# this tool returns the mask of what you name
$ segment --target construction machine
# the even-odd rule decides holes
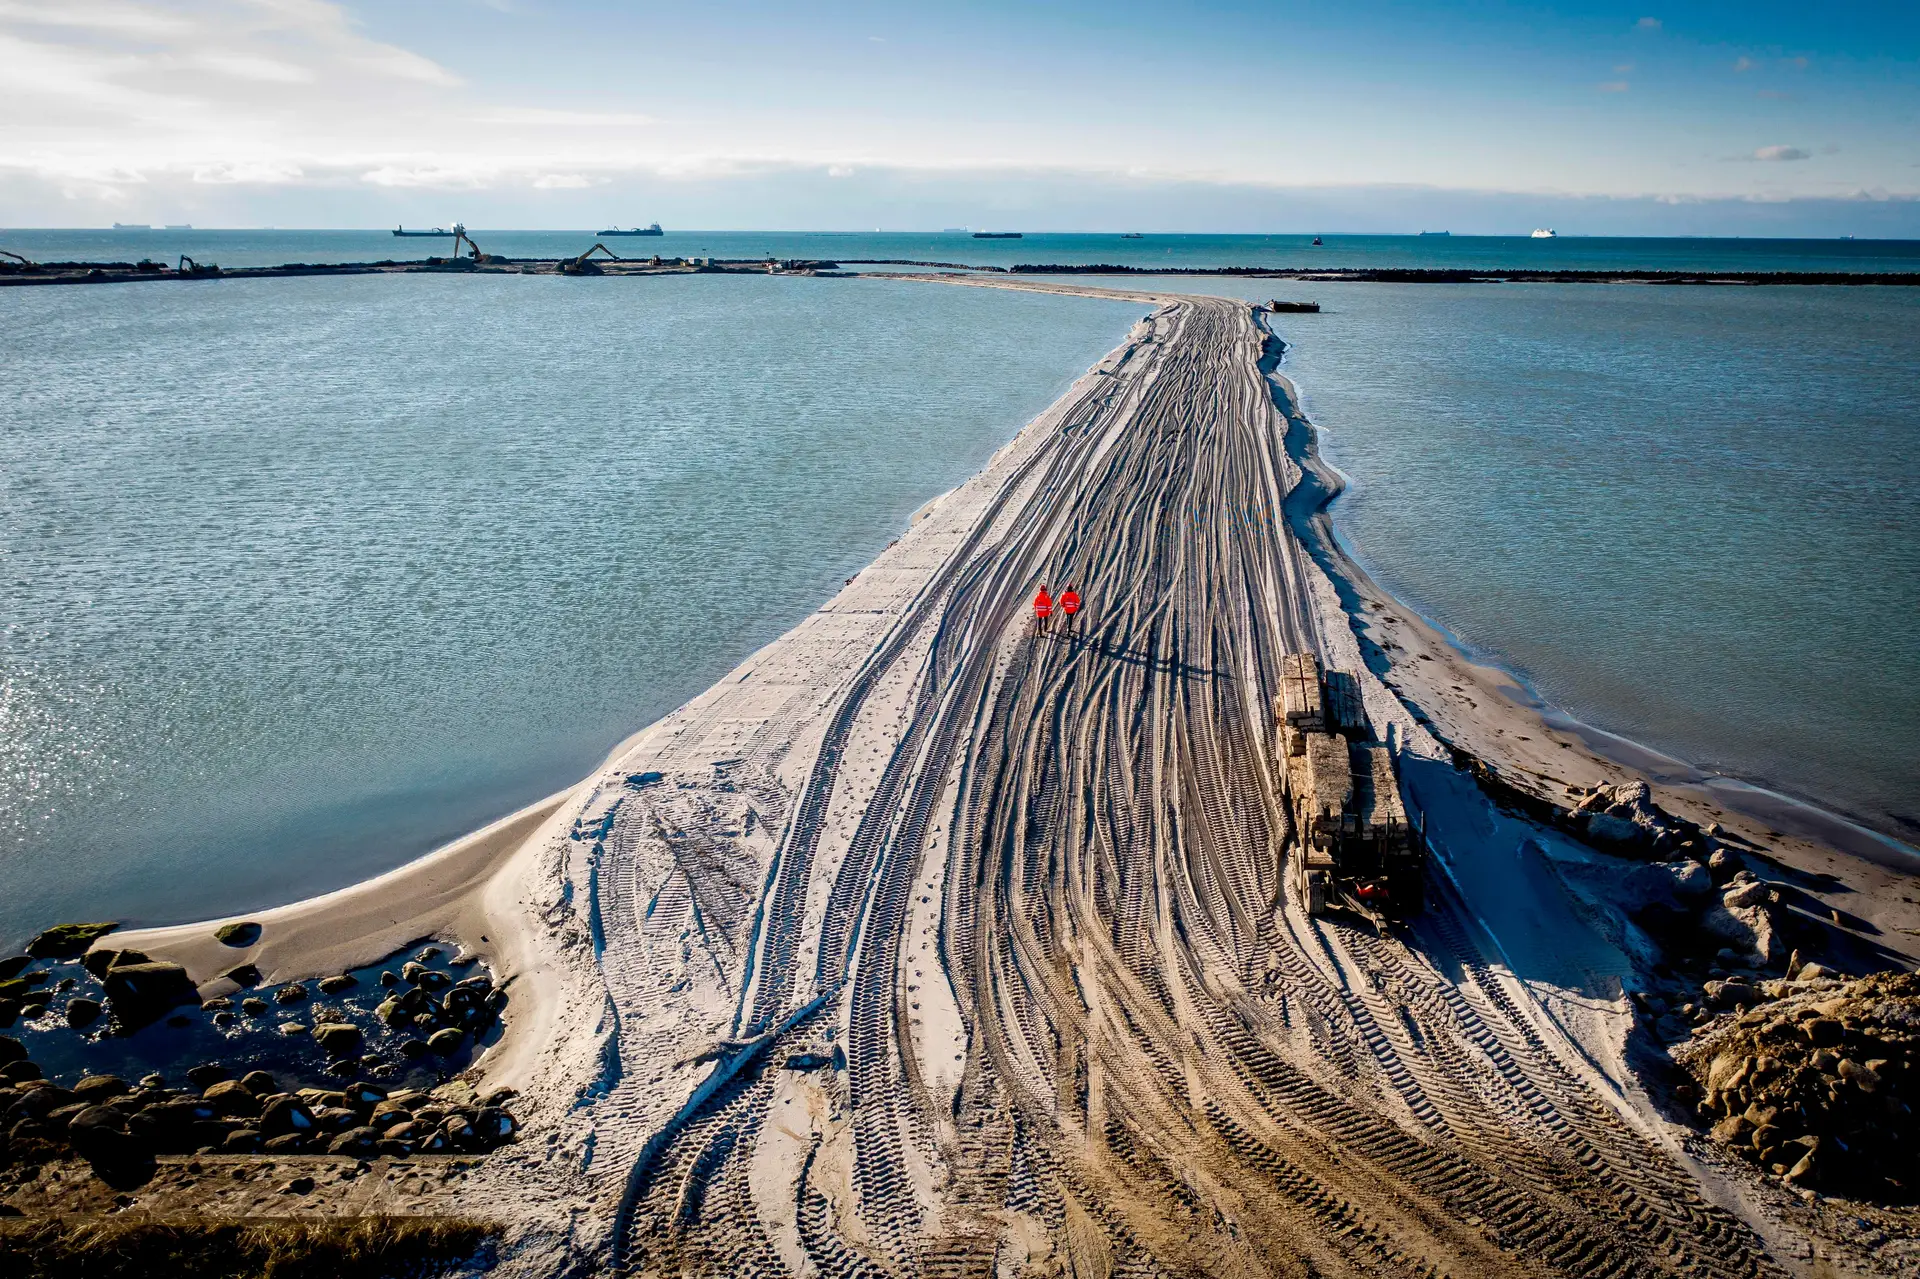
[[[1345,671],[1324,670],[1317,654],[1293,653],[1282,658],[1281,692],[1276,709],[1284,790],[1292,810],[1298,852],[1290,871],[1291,888],[1304,911],[1313,917],[1342,906],[1376,919],[1418,913],[1424,901],[1424,841],[1409,827],[1390,748],[1375,739],[1354,677]]]
[[[591,260],[591,256],[596,250],[606,255],[608,259],[615,261],[622,260],[602,243],[597,242],[586,251],[574,258],[560,260],[557,267],[559,273],[571,275],[598,275],[604,273],[598,263]]]

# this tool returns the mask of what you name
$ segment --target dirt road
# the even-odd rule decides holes
[[[893,1275],[1743,1275],[1773,1272],[1745,1227],[1705,1201],[1688,1174],[1587,1081],[1514,981],[1493,966],[1471,914],[1436,875],[1426,912],[1407,929],[1302,917],[1281,889],[1290,833],[1272,769],[1270,713],[1280,655],[1324,646],[1301,555],[1280,514],[1296,476],[1260,360],[1263,336],[1244,303],[1189,297],[1161,307],[1107,372],[1089,381],[858,668],[794,797],[764,882],[731,871],[740,947],[714,949],[720,985],[738,997],[731,1034],[701,1054],[688,1100],[622,1163],[612,1260],[622,1273]],[[662,907],[634,896],[611,838],[594,875],[595,908],[616,1017],[630,956],[620,934]],[[1085,596],[1080,617],[1037,629],[1028,603],[1040,584]],[[691,953],[730,924],[702,916],[696,891],[681,944]]]

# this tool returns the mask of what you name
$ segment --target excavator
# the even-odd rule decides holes
[[[184,254],[180,256],[177,275],[183,277],[199,277],[216,276],[221,273],[219,265],[211,263],[204,265],[199,264],[192,258]]]
[[[603,271],[599,264],[591,260],[591,256],[596,250],[605,254],[608,259],[615,261],[623,261],[602,243],[597,242],[586,251],[572,259],[562,259],[558,264],[558,273],[570,275],[601,275]]]

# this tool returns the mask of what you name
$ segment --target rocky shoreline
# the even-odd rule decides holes
[[[465,1064],[496,1030],[510,997],[486,972],[461,973],[476,966],[473,958],[430,945],[367,971],[263,988],[257,968],[243,963],[196,987],[185,967],[101,944],[112,924],[62,925],[37,936],[22,955],[0,960],[0,1022],[33,1041],[0,1034],[0,1188],[19,1183],[48,1162],[76,1157],[114,1186],[140,1185],[152,1176],[157,1157],[172,1155],[324,1155],[349,1159],[486,1154],[512,1141],[519,1126],[509,1107],[511,1088],[477,1094]],[[259,925],[241,923],[222,930],[222,944],[245,947],[259,938]],[[98,1065],[107,1059],[153,1066],[134,1081]],[[212,1043],[203,1061],[181,1070],[180,1055]]]

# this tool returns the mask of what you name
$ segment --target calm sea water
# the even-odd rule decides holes
[[[659,238],[607,238],[604,243],[620,256],[843,259],[907,259],[1004,266],[1021,263],[1112,264],[1148,267],[1364,267],[1847,271],[1920,271],[1920,241],[1775,240],[1674,238],[1329,236],[1316,248],[1310,235],[1239,236],[1034,234],[1019,240],[976,240],[966,233],[840,233],[669,231]],[[156,260],[174,264],[180,254],[232,267],[421,258],[450,251],[451,239],[394,238],[388,231],[205,230],[169,231],[0,230],[0,247],[39,260]],[[593,231],[473,230],[484,251],[512,257],[550,258],[579,253],[596,242]]]
[[[707,686],[741,657],[787,630],[897,535],[917,506],[960,481],[1123,335],[1144,309],[1123,303],[852,280],[693,276],[603,285],[551,277],[416,277],[226,281],[216,288],[53,288],[0,290],[0,950],[60,918],[176,920],[288,900],[381,870],[584,776],[613,744]]]
[[[0,291],[0,878],[0,944],[63,916],[181,919],[288,899],[380,870],[579,777],[617,740],[698,691],[745,653],[784,631],[895,535],[913,508],[963,477],[1122,334],[1139,311],[1125,304],[875,282],[713,277],[602,282],[516,277],[385,277]],[[1280,317],[1292,373],[1352,489],[1335,508],[1339,530],[1380,581],[1582,719],[1686,759],[1816,800],[1912,840],[1920,831],[1920,638],[1907,624],[1920,591],[1920,295],[1905,289],[1305,285],[1210,280],[1195,289],[1320,299],[1321,315]],[[1920,246],[1865,242],[1328,239],[1344,264],[1916,269]],[[999,260],[1296,262],[1302,238],[848,237],[663,236],[665,253]],[[226,263],[359,259],[423,244],[370,233],[199,233]],[[30,256],[121,256],[127,233],[0,234]],[[490,251],[552,254],[566,236],[482,236]]]
[[[1330,459],[1353,483],[1334,508],[1336,528],[1376,579],[1466,642],[1524,675],[1547,700],[1587,722],[1686,760],[1835,808],[1911,843],[1920,831],[1920,384],[1920,290],[1860,288],[1677,289],[1583,285],[1448,286],[1311,285],[1322,313],[1274,317],[1291,345],[1287,361]]]

